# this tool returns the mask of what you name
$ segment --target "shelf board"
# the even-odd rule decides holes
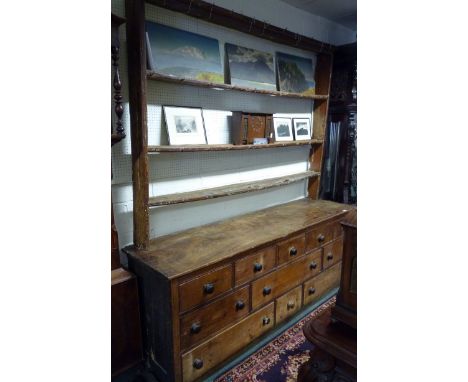
[[[232,90],[250,93],[260,94],[264,95],[284,97],[317,100],[327,100],[329,95],[305,95],[296,93],[292,93],[280,91],[273,91],[258,89],[253,89],[234,85],[226,84],[213,83],[167,75],[151,71],[147,71],[147,79],[171,83],[175,83],[192,86],[222,90]]]
[[[245,145],[221,144],[203,145],[182,145],[148,146],[148,153],[156,153],[160,152],[164,153],[181,152],[217,151],[227,151],[261,149],[265,149],[283,147],[288,147],[305,146],[315,144],[322,144],[324,140],[318,139],[311,139],[313,140],[302,141],[278,142],[262,145],[255,145],[251,144]]]
[[[207,189],[188,192],[163,195],[149,198],[148,206],[152,207],[177,204],[198,201],[211,199],[245,193],[267,189],[290,184],[296,182],[313,177],[318,177],[321,173],[312,171],[307,171],[301,173],[258,181],[248,182]]]

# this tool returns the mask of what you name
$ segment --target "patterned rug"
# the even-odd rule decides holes
[[[303,327],[306,322],[319,315],[325,310],[335,304],[336,297],[332,297],[294,325],[279,335],[266,345],[237,365],[213,381],[216,382],[296,382],[299,367],[310,358],[310,352],[314,347],[306,340],[303,334]]]

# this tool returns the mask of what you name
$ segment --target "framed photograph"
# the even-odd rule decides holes
[[[278,69],[279,85],[279,90],[287,92],[297,93],[305,95],[314,95],[315,91],[314,68],[312,59],[300,57],[283,53],[277,52],[276,56]]]
[[[164,106],[164,112],[170,145],[202,144],[206,144],[206,138],[202,115],[202,110],[198,108],[189,108]]]
[[[274,125],[275,141],[293,141],[292,122],[290,118],[274,118]]]
[[[190,32],[174,28],[164,25],[147,21],[146,24],[146,31],[148,34],[148,46],[147,51],[151,56],[148,60],[149,68],[159,73],[183,78],[194,79],[214,83],[224,83],[224,72],[221,63],[219,44],[218,40]]]
[[[274,63],[272,54],[228,43],[226,43],[225,47],[229,65],[230,81],[231,85],[236,85],[244,87],[267,90],[276,90],[276,83]]]
[[[306,118],[294,118],[293,121],[294,132],[295,140],[299,141],[300,140],[310,140],[311,138],[311,128],[310,119]]]

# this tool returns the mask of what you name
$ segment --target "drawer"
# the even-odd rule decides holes
[[[217,269],[180,284],[179,287],[179,291],[180,311],[182,312],[208,301],[225,292],[230,290],[232,287],[232,268],[230,264]]]
[[[182,355],[182,370],[184,382],[190,382],[195,380],[244,347],[253,340],[274,327],[274,304],[271,303],[258,311],[248,316],[241,321],[210,339],[188,352]]]
[[[276,301],[276,306],[275,310],[276,324],[280,323],[300,310],[302,303],[302,286],[299,286],[291,291],[280,297]]]
[[[306,279],[318,273],[322,268],[321,253],[320,249],[299,259],[279,269],[252,282],[252,310],[271,301],[277,297],[283,294],[292,288],[300,284]]]
[[[264,274],[273,269],[276,264],[276,246],[272,246],[245,257],[235,262],[235,279],[236,285],[240,285]]]
[[[323,247],[323,268],[326,269],[340,261],[342,257],[343,247],[343,236],[330,243]]]
[[[340,285],[341,271],[341,263],[339,263],[325,270],[315,277],[309,280],[304,283],[304,289],[303,304],[305,305],[316,301],[326,293],[332,289],[337,287]]]
[[[286,240],[278,244],[278,266],[299,257],[304,253],[305,243],[305,235],[303,234],[287,240]]]
[[[306,252],[313,250],[331,241],[341,235],[341,226],[339,222],[335,222],[330,224],[324,224],[307,232],[305,236],[306,238]]]
[[[184,350],[221,329],[231,323],[245,316],[249,313],[250,302],[249,291],[249,287],[247,286],[203,307],[187,314],[182,317],[180,321],[181,343],[181,349]]]

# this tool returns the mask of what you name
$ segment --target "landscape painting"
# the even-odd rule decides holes
[[[311,139],[310,119],[304,119],[306,118],[296,119],[297,118],[293,119],[293,120],[295,139],[298,140],[307,140]]]
[[[239,46],[227,43],[225,44],[227,59],[228,57],[231,84],[240,86],[266,90],[276,90],[276,83],[273,56],[272,54],[259,51],[252,49]]]
[[[150,22],[146,22],[146,29],[148,36],[148,52],[150,65],[150,69],[160,73],[185,78],[217,83],[224,83],[224,76],[221,61],[218,40],[156,23]]]
[[[274,118],[274,123],[275,141],[292,141],[293,139],[292,127],[291,120],[290,118]]]
[[[206,144],[206,139],[202,115],[202,110],[199,108],[189,108],[179,107],[163,106],[163,107],[168,135],[170,145],[204,144]]]
[[[315,86],[313,62],[310,58],[305,58],[277,52],[277,61],[279,81],[279,90],[287,92],[297,93],[305,95],[315,95]]]

